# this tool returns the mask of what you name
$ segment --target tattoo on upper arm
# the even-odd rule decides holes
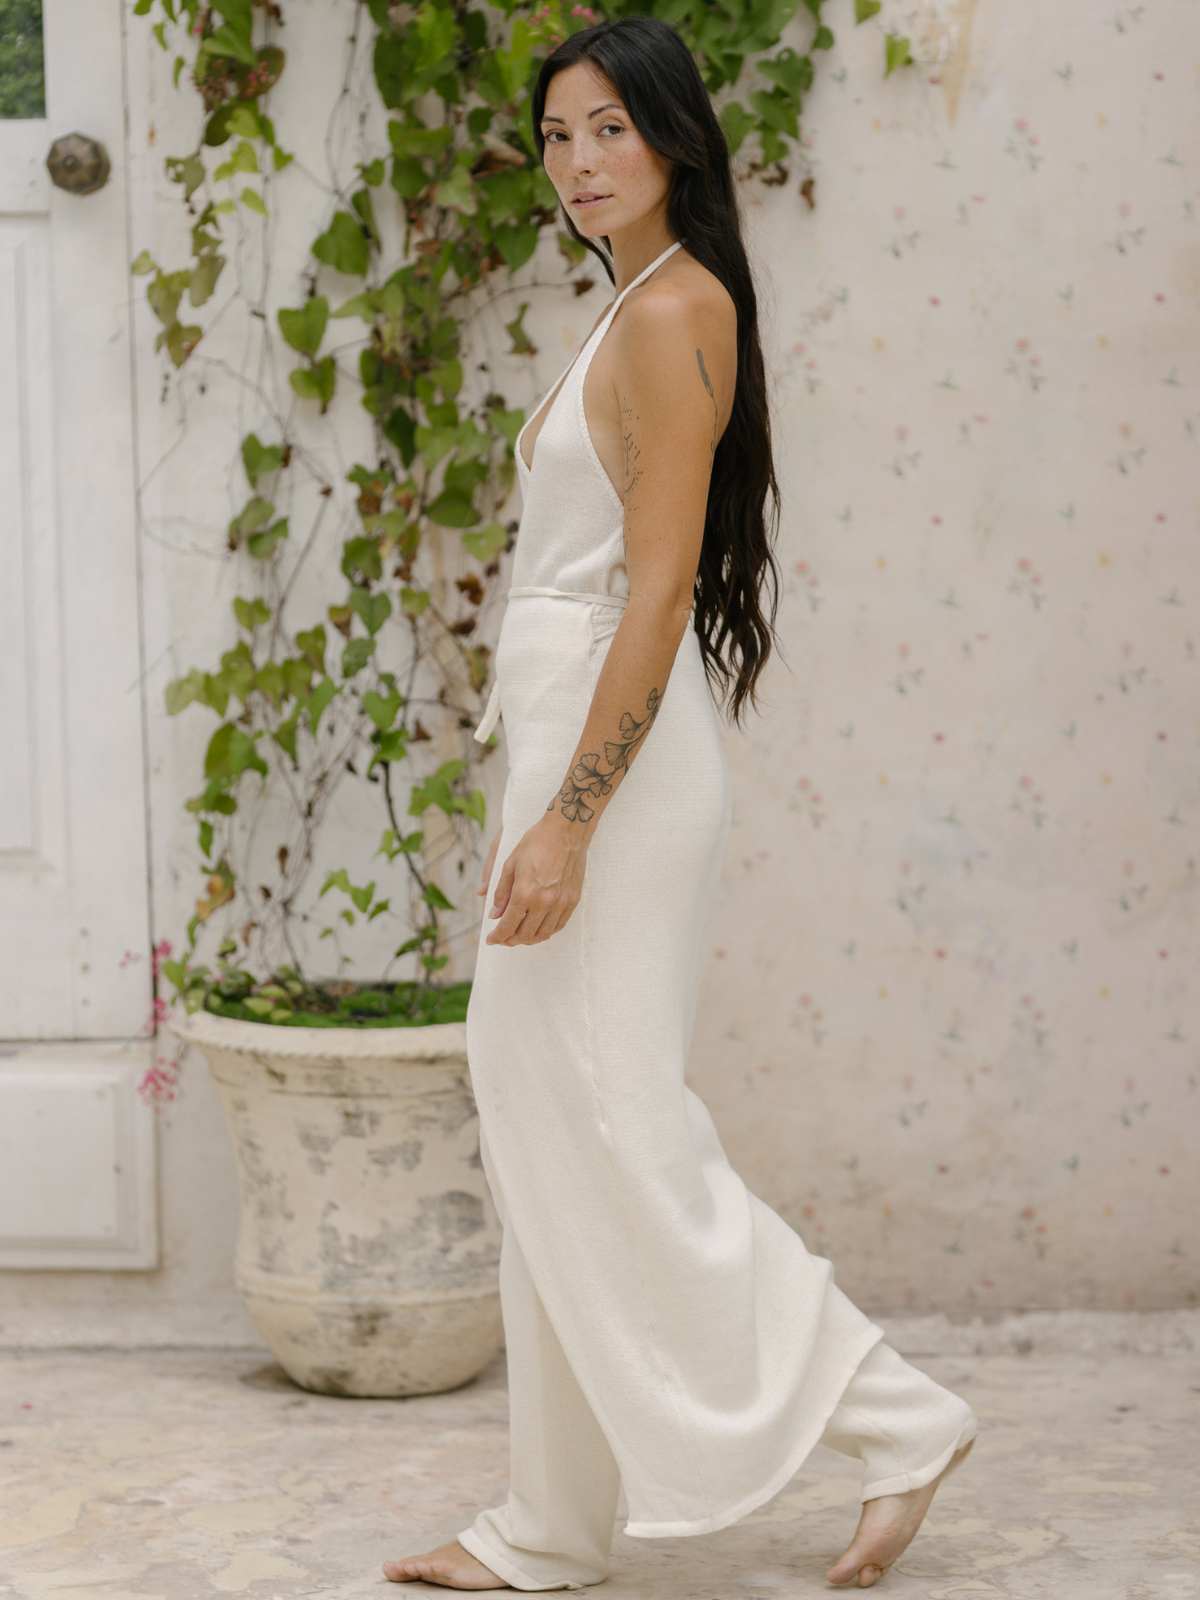
[[[595,752],[582,753],[558,793],[546,807],[549,813],[560,800],[563,816],[568,820],[589,822],[595,813],[587,803],[588,797],[607,796],[611,791],[618,774],[628,769],[629,763],[657,715],[661,700],[661,691],[652,687],[647,697],[647,714],[639,721],[626,711],[620,718],[620,740],[605,741],[605,758],[610,765],[607,771],[601,771],[599,754]]]
[[[632,493],[642,478],[641,453],[635,435],[636,414],[628,399],[618,390],[618,403],[620,412],[623,453],[622,486],[621,500],[626,509],[631,509]],[[710,441],[710,460],[714,457],[719,441],[719,407],[714,386],[707,369],[702,348],[696,346],[695,355],[702,383],[711,401],[713,414]]]
[[[634,411],[628,400],[623,396],[619,396],[623,452],[623,486],[622,499],[624,504],[629,505],[632,492],[642,475],[640,460],[641,453],[634,436]]]
[[[695,351],[701,378],[705,388],[708,393],[713,405],[713,416],[712,433],[710,443],[710,456],[715,456],[718,440],[718,422],[719,410],[713,385],[707,372],[702,349],[698,346]]]

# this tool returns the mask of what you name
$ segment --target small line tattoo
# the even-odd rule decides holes
[[[549,813],[560,800],[562,813],[567,820],[588,823],[595,814],[587,800],[610,794],[618,774],[627,770],[633,755],[656,718],[661,701],[661,691],[653,687],[646,698],[647,714],[640,721],[627,711],[620,718],[620,740],[605,741],[605,760],[610,764],[607,771],[601,771],[599,753],[588,752],[581,755],[558,793],[546,807]]]
[[[642,476],[640,457],[641,453],[634,434],[634,426],[635,414],[627,401],[622,398],[618,401],[620,406],[623,453],[623,503],[628,505],[634,488]]]
[[[718,440],[718,425],[719,410],[713,385],[707,372],[702,349],[698,346],[695,353],[702,381],[710,397],[713,407],[713,418],[712,435],[710,443],[710,456],[715,457]]]

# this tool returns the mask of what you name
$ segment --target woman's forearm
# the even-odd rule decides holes
[[[691,596],[679,605],[657,598],[631,599],[610,643],[573,759],[558,790],[546,810],[560,820],[568,837],[588,844],[602,814],[653,726],[682,637],[690,621]]]

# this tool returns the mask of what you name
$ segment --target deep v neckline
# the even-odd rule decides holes
[[[537,457],[537,443],[575,368],[593,341],[599,335],[626,295],[641,282],[670,255],[682,245],[683,240],[676,240],[641,270],[628,285],[614,297],[585,340],[549,391],[544,395],[517,435],[514,448],[517,461],[528,477],[532,477]],[[533,441],[533,461],[527,462],[524,457],[522,447],[523,440],[531,425],[541,416],[536,437]],[[586,429],[586,415],[583,423]]]

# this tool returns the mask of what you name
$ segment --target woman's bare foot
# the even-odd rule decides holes
[[[924,1486],[901,1493],[878,1496],[863,1502],[859,1523],[850,1547],[826,1573],[828,1581],[836,1586],[849,1586],[857,1577],[857,1587],[864,1588],[873,1586],[910,1543],[921,1525],[938,1486],[948,1473],[965,1459],[975,1442],[974,1438],[954,1454],[941,1473]]]
[[[421,1554],[383,1563],[383,1572],[390,1581],[401,1582],[421,1580],[452,1588],[478,1590],[511,1587],[465,1549],[456,1539]]]

